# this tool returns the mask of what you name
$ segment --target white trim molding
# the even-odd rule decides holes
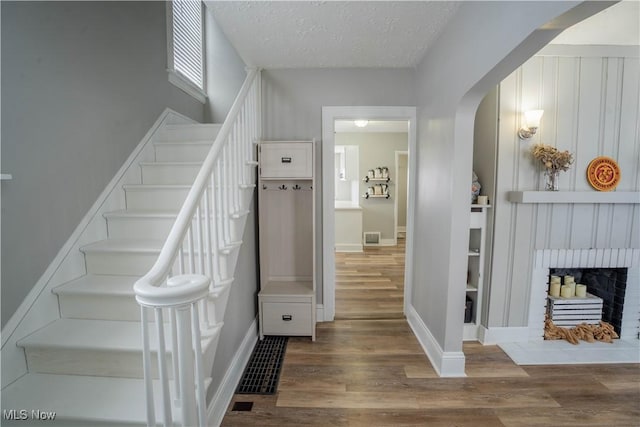
[[[411,305],[407,311],[407,320],[410,326],[437,374],[441,377],[466,377],[465,371],[465,356],[462,351],[456,352],[445,352],[431,333],[414,308]]]
[[[363,245],[361,244],[336,244],[335,248],[336,252],[344,252],[355,253],[359,253],[363,252]]]
[[[529,327],[493,327],[487,328],[481,325],[478,330],[479,334],[478,339],[483,345],[492,345],[504,343],[524,342],[528,342],[529,338]]]
[[[207,98],[207,94],[199,88],[193,84],[179,73],[173,70],[167,70],[168,74],[168,78],[169,82],[197,100],[201,103],[205,105]]]
[[[245,368],[251,356],[258,339],[258,334],[257,319],[251,323],[244,338],[234,356],[231,363],[209,405],[207,417],[209,426],[220,426],[229,405],[232,399],[238,384],[242,377]]]

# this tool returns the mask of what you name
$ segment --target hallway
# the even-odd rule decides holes
[[[363,253],[356,253],[340,252],[336,253],[336,320],[377,319],[393,319],[404,318],[403,309],[404,276],[405,260],[405,239],[404,234],[398,236],[398,246],[365,246]]]

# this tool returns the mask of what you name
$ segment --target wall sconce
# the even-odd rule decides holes
[[[367,120],[354,120],[355,127],[356,126],[360,128],[363,128],[367,126],[369,121]]]
[[[531,110],[524,113],[524,118],[525,126],[519,129],[518,134],[520,138],[524,140],[529,139],[536,133],[540,123],[540,120],[543,114],[543,110]]]

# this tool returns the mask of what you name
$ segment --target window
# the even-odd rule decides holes
[[[168,44],[169,80],[175,85],[204,103],[206,99],[204,83],[203,32],[202,2],[198,0],[173,0],[167,2],[168,12]]]

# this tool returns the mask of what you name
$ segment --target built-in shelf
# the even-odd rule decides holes
[[[469,250],[468,255],[469,256],[479,256],[480,254],[479,250]]]
[[[390,182],[390,177],[382,178],[374,178],[367,177],[363,178],[364,183],[365,182]]]
[[[572,204],[581,203],[600,204],[605,203],[609,204],[613,203],[628,204],[640,204],[640,192],[607,192],[585,191],[581,192],[561,191],[512,191],[507,193],[507,200],[514,203],[559,203]]]
[[[477,292],[478,290],[478,288],[471,286],[467,285],[466,290],[466,292]]]
[[[362,197],[366,199],[373,198],[383,198],[387,199],[391,196],[389,194],[377,195],[364,194]]]
[[[10,174],[0,174],[0,180],[4,181],[7,180],[12,180],[12,175]]]

